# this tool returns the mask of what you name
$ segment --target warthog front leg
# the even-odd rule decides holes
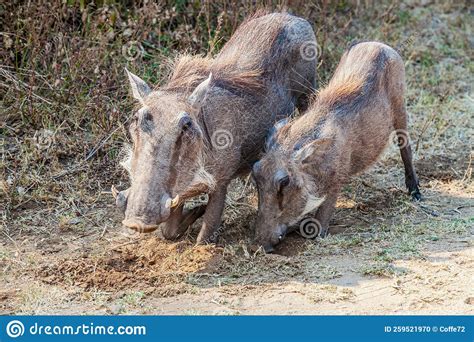
[[[405,170],[405,182],[410,194],[414,200],[419,201],[423,198],[419,189],[419,183],[413,162],[412,149],[411,151],[410,141],[407,130],[407,114],[403,100],[397,99],[394,106],[394,128],[400,131],[400,132],[397,136],[401,156]]]
[[[332,215],[334,213],[336,201],[339,193],[339,191],[331,191],[331,192],[324,201],[318,209],[314,218],[319,221],[320,227],[320,231],[319,236],[324,237],[328,234],[329,228],[329,222]]]
[[[206,209],[206,205],[201,205],[191,209],[184,209],[182,204],[173,210],[170,217],[166,222],[162,224],[162,232],[163,236],[167,239],[173,240],[177,239],[182,236],[195,221],[203,215]]]
[[[219,234],[218,229],[221,224],[221,219],[223,211],[225,205],[225,201],[227,190],[227,182],[225,185],[216,189],[213,193],[209,194],[209,199],[206,210],[204,216],[204,221],[201,229],[197,239],[197,244],[202,244],[215,243],[217,240]]]

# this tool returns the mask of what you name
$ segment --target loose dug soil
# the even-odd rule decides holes
[[[106,291],[129,290],[133,289],[140,290],[144,289],[163,296],[168,296],[178,294],[184,289],[177,285],[185,280],[188,274],[193,273],[205,272],[209,267],[220,259],[221,249],[213,246],[200,246],[192,247],[191,242],[184,242],[169,244],[156,237],[141,241],[136,244],[118,247],[100,256],[84,256],[77,259],[67,259],[59,260],[51,265],[44,266],[37,271],[37,276],[46,283],[54,285],[66,283],[88,289],[95,288]]]

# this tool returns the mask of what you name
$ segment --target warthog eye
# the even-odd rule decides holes
[[[185,132],[191,129],[193,124],[191,117],[187,115],[185,115],[180,119],[179,123],[179,127],[180,125],[182,131]]]
[[[283,189],[288,186],[290,182],[289,175],[286,175],[278,179],[278,190],[277,195],[278,203],[280,210],[283,210]]]
[[[285,187],[289,185],[289,176],[286,176],[280,180],[280,188],[281,188]]]
[[[145,111],[143,115],[143,119],[147,121],[153,121],[153,117],[149,111]]]
[[[283,177],[278,179],[278,195],[280,195],[281,196],[283,192],[283,189],[289,185],[290,181],[288,174]]]

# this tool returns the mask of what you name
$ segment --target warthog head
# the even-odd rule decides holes
[[[321,182],[315,181],[315,175],[325,172],[323,153],[330,141],[326,139],[319,139],[304,146],[298,150],[290,149],[276,144],[262,159],[253,166],[252,175],[258,190],[258,213],[256,222],[255,241],[257,245],[263,246],[266,252],[272,252],[274,246],[283,240],[289,229],[296,224],[310,212],[319,207],[326,197],[327,186],[324,178]]]
[[[125,163],[131,178],[131,187],[125,191],[119,193],[113,190],[117,204],[125,213],[124,225],[137,231],[148,232],[155,230],[161,222],[166,221],[175,207],[182,205],[184,200],[199,193],[208,191],[213,185],[213,177],[203,169],[202,156],[205,142],[204,130],[197,115],[200,103],[205,96],[207,87],[211,77],[199,85],[189,98],[172,91],[152,91],[148,85],[137,76],[127,71],[134,98],[139,101],[141,107],[135,114],[130,125],[129,130],[133,143],[128,160]]]

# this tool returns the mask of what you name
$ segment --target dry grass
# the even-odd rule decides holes
[[[471,8],[464,4],[383,3],[377,6],[341,2],[327,5],[292,2],[289,9],[313,22],[323,52],[318,70],[321,85],[327,82],[343,50],[353,38],[380,40],[398,48],[405,60],[408,83],[407,105],[410,116],[410,131],[425,202],[413,203],[405,193],[402,167],[398,151],[390,148],[371,171],[355,179],[345,188],[332,224],[340,233],[323,240],[307,241],[291,235],[275,255],[253,254],[248,248],[257,201],[254,187],[245,179],[233,181],[227,201],[221,247],[193,248],[192,243],[199,227],[195,225],[183,242],[173,244],[151,236],[137,236],[120,228],[120,216],[116,213],[108,190],[112,183],[120,185],[128,182],[126,175],[117,165],[122,144],[127,141],[126,122],[133,105],[123,71],[125,66],[155,84],[160,84],[168,74],[169,59],[181,52],[216,53],[245,15],[256,7],[248,2],[236,3],[226,1],[206,2],[203,8],[181,0],[175,6],[151,4],[126,8],[119,2],[81,8],[80,3],[58,1],[45,4],[40,8],[30,3],[4,5],[0,74],[1,99],[0,128],[1,153],[0,238],[0,311],[33,313],[66,310],[73,304],[91,312],[156,312],[149,307],[151,298],[212,294],[211,300],[235,314],[249,297],[270,293],[276,289],[299,296],[312,303],[357,301],[359,293],[340,284],[348,277],[404,280],[424,286],[418,279],[417,262],[435,284],[441,280],[428,273],[438,269],[425,264],[435,248],[455,252],[472,251],[474,185],[472,181],[472,137],[474,133],[474,118]],[[179,311],[190,314],[205,312],[204,308],[193,309],[191,305]],[[434,306],[443,295],[436,287]],[[472,264],[467,262],[458,268],[472,271]],[[419,308],[419,298],[413,298],[413,308]]]

